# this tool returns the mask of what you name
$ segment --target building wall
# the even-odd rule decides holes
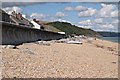
[[[32,21],[30,22],[34,25],[33,28],[40,29],[41,29],[41,26],[34,21]]]
[[[0,29],[2,29],[2,40],[2,44],[8,44],[6,45],[10,44],[15,45],[27,42],[31,42],[39,40],[50,40],[63,38],[66,36],[61,34],[45,31],[41,31],[43,30],[29,28],[21,26],[10,24],[6,23],[2,23],[2,28],[1,27]]]
[[[0,8],[0,19],[3,19],[0,21],[10,22],[10,18],[9,15],[2,10]]]

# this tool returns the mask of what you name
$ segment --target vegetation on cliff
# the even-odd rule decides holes
[[[50,25],[60,30],[61,31],[65,32],[67,35],[73,35],[71,34],[79,35],[92,36],[92,37],[96,36],[100,36],[99,33],[96,32],[90,29],[87,29],[79,27],[75,25],[69,24],[71,23],[64,22],[60,22],[56,21],[58,22],[51,22],[46,24],[49,25]]]

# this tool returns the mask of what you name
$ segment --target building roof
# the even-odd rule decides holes
[[[17,23],[17,24],[19,24],[19,25],[23,25],[28,27],[32,27],[33,26],[31,22],[23,17],[23,18],[21,13],[21,18],[17,17],[18,14],[16,14],[14,15],[14,14],[10,15],[10,17],[13,22]],[[16,15],[16,16],[15,16]]]

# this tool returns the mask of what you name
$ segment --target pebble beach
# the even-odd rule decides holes
[[[116,43],[111,42],[103,40],[98,39],[96,40],[88,41],[84,39],[85,40],[81,40],[83,44],[74,44],[60,43],[49,41],[45,41],[45,42],[41,44],[33,43],[25,43],[21,45],[17,46],[18,47],[14,49],[8,48],[2,48],[2,57],[2,77],[5,78],[11,78],[15,77],[20,78],[49,78],[47,77],[54,78],[52,77],[57,78],[118,78],[118,44]]]

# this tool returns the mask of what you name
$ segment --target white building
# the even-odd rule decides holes
[[[57,32],[60,34],[65,34],[65,32]]]
[[[41,29],[41,26],[37,23],[35,21],[31,21],[31,23],[35,26],[32,28]]]

